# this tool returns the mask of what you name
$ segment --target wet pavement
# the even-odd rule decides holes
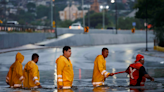
[[[40,72],[40,77],[41,77],[40,81],[42,85],[45,88],[34,90],[14,89],[8,88],[8,85],[6,85],[5,81],[8,70],[10,66],[15,60],[15,56],[17,52],[18,51],[9,52],[0,54],[0,92],[61,92],[112,92],[132,92],[130,91],[137,92],[160,92],[164,91],[164,63],[160,62],[164,62],[164,58],[158,57],[149,56],[145,56],[145,65],[146,69],[151,76],[155,77],[155,82],[150,82],[148,79],[144,87],[130,87],[128,86],[129,82],[129,78],[128,78],[127,74],[123,73],[124,74],[118,74],[111,77],[108,77],[105,83],[105,84],[109,85],[107,87],[103,87],[93,88],[91,83],[94,61],[97,55],[101,54],[101,49],[106,46],[109,50],[109,55],[106,59],[107,63],[106,62],[107,70],[107,71],[111,72],[115,72],[124,71],[129,65],[135,61],[135,56],[139,53],[145,48],[145,44],[143,43],[139,43],[137,44],[130,44],[114,45],[110,45],[79,47],[72,47],[72,54],[71,58],[70,58],[73,64],[74,72],[74,80],[73,85],[77,87],[77,89],[69,90],[59,90],[55,89],[56,85],[56,69],[55,62],[56,58],[62,55],[62,48],[54,48],[42,49],[30,50],[20,51],[25,57],[25,59],[23,63],[23,66],[29,61],[31,60],[31,55],[34,53],[38,53],[40,56],[38,64]],[[149,48],[153,48],[153,43],[148,43]],[[79,79],[79,68],[81,71],[81,79]]]

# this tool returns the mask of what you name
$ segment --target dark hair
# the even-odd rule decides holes
[[[64,46],[63,49],[63,54],[64,52],[65,51],[69,51],[67,50],[72,48],[69,46]]]
[[[104,51],[109,49],[107,48],[103,48],[102,51],[103,52]]]
[[[35,52],[32,56],[32,60],[33,60],[39,57],[40,56],[36,53]]]

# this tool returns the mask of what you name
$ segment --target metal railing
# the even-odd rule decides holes
[[[27,25],[29,26],[25,25],[21,25],[7,24],[0,24],[0,31],[13,32],[49,32],[54,33],[55,32],[55,28],[54,30],[51,26],[37,26]]]

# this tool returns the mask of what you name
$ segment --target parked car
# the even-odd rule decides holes
[[[73,23],[70,27],[69,25],[69,29],[83,29],[83,28],[80,23]]]
[[[17,25],[20,24],[16,21],[7,21],[7,24]]]
[[[107,27],[107,29],[116,29],[113,27]]]

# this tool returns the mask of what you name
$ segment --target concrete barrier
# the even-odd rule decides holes
[[[62,46],[66,45],[75,46],[81,46],[96,45],[113,44],[131,43],[141,42],[145,42],[145,31],[136,31],[136,33],[134,34],[131,33],[131,30],[118,30],[118,35],[115,35],[115,30],[109,30],[91,29],[90,28],[89,33],[85,34],[83,34],[83,30],[71,30],[67,28],[58,28],[57,34],[60,35],[68,33],[72,33],[74,34],[61,38],[63,39],[56,39],[48,43],[42,45],[49,46]],[[43,41],[49,37],[55,37],[55,34],[53,33],[10,33],[6,34],[0,34],[0,49],[3,49],[16,47],[28,44],[32,44]],[[152,41],[153,37],[151,40],[150,36],[152,36],[152,31],[147,32],[149,33],[148,38],[149,36],[149,41]]]
[[[59,36],[67,33],[76,34],[83,34],[84,32],[84,30],[73,29],[63,28],[57,28],[57,35]],[[97,29],[89,29],[89,33],[87,34],[94,34],[92,33],[97,34],[95,33],[102,34],[114,34],[117,32],[115,30],[111,29],[103,29],[105,30]],[[117,33],[120,34],[132,34],[131,30],[118,30]],[[146,32],[144,30],[140,31],[142,30],[136,30],[134,34],[145,34]],[[148,31],[148,34],[153,34],[153,31]]]
[[[164,52],[164,47],[156,46],[154,46],[154,50],[155,50],[159,51]]]
[[[48,46],[63,46],[67,45],[72,46],[82,46],[97,45],[102,45],[117,44],[133,43],[141,43],[146,42],[146,38],[144,34],[117,34],[119,35],[111,34],[75,34],[77,35],[73,35],[65,39],[62,39],[49,42],[51,43],[45,44],[43,45]],[[148,42],[153,42],[154,35],[148,35]]]
[[[55,37],[55,34],[53,33],[12,33],[8,34],[0,34],[0,49],[12,48],[15,47],[24,45],[28,44],[32,44],[37,42],[42,41],[46,39],[48,38],[46,37]]]

